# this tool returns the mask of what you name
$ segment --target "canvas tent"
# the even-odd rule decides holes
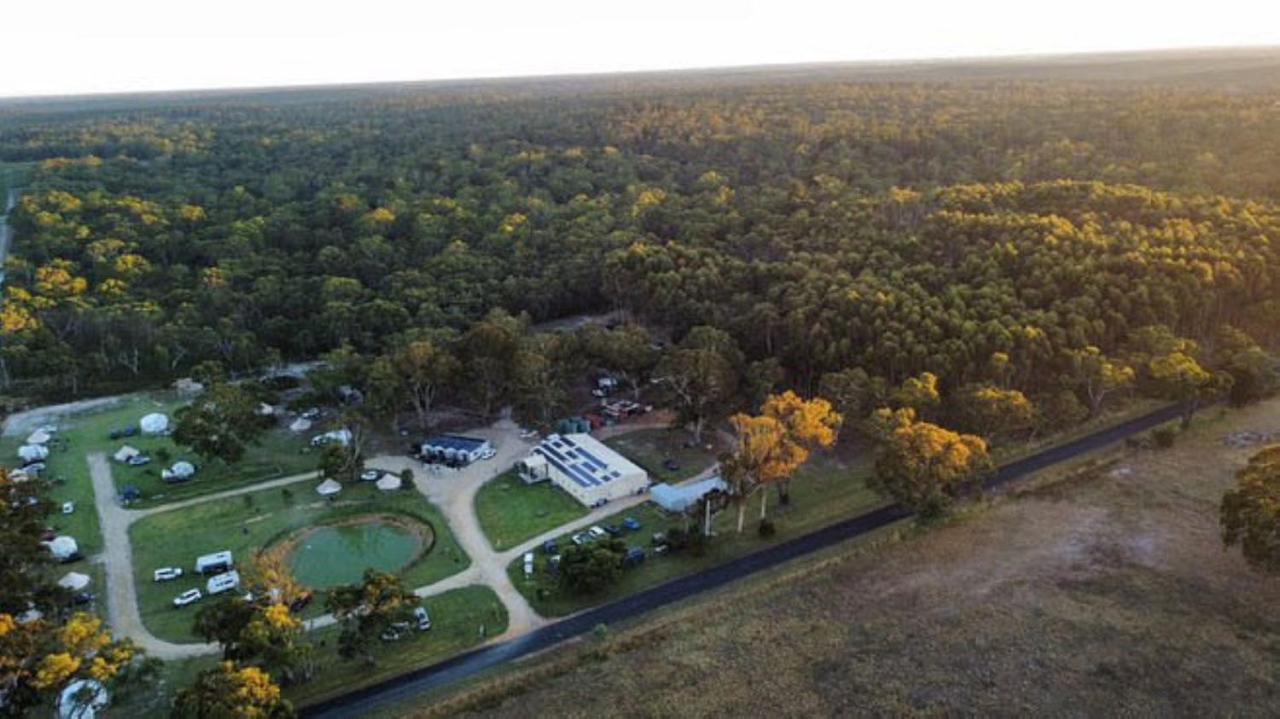
[[[138,449],[129,445],[122,445],[118,451],[113,454],[113,459],[120,463],[126,463],[131,459],[140,455],[141,453]]]
[[[108,707],[110,703],[110,696],[108,690],[98,681],[90,679],[83,679],[72,682],[65,687],[59,695],[57,710],[58,719],[95,719],[97,713]]]
[[[79,552],[77,543],[73,537],[63,535],[55,537],[54,539],[45,543],[52,555],[60,561],[66,561],[74,557]]]
[[[387,474],[376,481],[376,486],[379,490],[386,491],[400,490],[403,484],[401,478],[394,474]]]
[[[292,422],[289,426],[290,431],[297,433],[301,433],[309,430],[312,426],[312,422],[305,418],[299,417]]]
[[[349,445],[353,439],[353,434],[349,429],[344,428],[331,431],[313,437],[311,441],[312,446],[323,446],[328,444],[335,443],[345,447]]]
[[[69,572],[57,582],[58,586],[71,591],[78,591],[83,589],[90,584],[91,578],[87,575],[76,572]]]
[[[50,434],[41,430],[36,430],[26,439],[26,444],[31,445],[46,445],[52,438]]]
[[[18,448],[18,457],[24,462],[30,463],[46,459],[49,455],[49,451],[47,447],[43,445],[33,444],[27,444]]]
[[[727,489],[727,485],[720,477],[714,477],[682,486],[675,486],[664,483],[654,486],[651,490],[651,499],[663,509],[669,512],[683,512],[698,502],[703,496],[712,491],[718,490],[723,491]]]
[[[160,413],[152,413],[142,417],[139,423],[139,427],[144,434],[151,435],[157,435],[162,434],[168,431],[170,422],[167,415]]]
[[[322,496],[328,497],[338,494],[342,489],[342,485],[333,479],[327,479],[316,488],[316,492]]]
[[[162,471],[162,479],[165,481],[182,481],[190,478],[195,474],[196,469],[192,463],[185,461],[177,461],[170,468]]]

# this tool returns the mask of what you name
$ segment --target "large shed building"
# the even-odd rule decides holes
[[[488,451],[493,448],[487,439],[448,434],[440,434],[427,439],[421,446],[421,454],[423,458],[432,461],[456,462],[465,464],[477,461]]]
[[[589,435],[580,434],[548,435],[517,467],[522,480],[530,484],[550,480],[587,507],[598,506],[608,501],[647,491],[649,484],[648,475],[643,469]]]

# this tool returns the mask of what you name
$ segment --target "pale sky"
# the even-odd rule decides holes
[[[846,0],[450,0],[4,0],[0,4],[0,97],[81,93],[582,73],[806,62],[940,58],[1188,47],[1280,45],[1280,3],[1275,0]]]

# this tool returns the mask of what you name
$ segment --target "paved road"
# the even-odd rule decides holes
[[[596,625],[620,622],[727,584],[822,549],[852,539],[910,517],[911,511],[893,504],[841,522],[713,568],[681,578],[603,606],[590,609],[508,641],[492,644],[404,675],[301,710],[302,716],[330,718],[361,716],[470,677],[504,663],[539,652],[592,630]],[[1098,449],[1178,417],[1179,407],[1165,408],[1003,466],[983,486],[995,491],[1036,471]]]
[[[8,254],[11,235],[11,230],[8,225],[8,215],[15,205],[17,197],[17,191],[14,189],[10,189],[4,207],[4,212],[0,214],[0,288],[3,287],[5,276],[5,266]]]

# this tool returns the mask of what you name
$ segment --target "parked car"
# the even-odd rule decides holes
[[[551,555],[556,553],[558,549],[557,542],[553,539],[545,541],[542,545],[542,550],[544,554]]]
[[[634,567],[644,562],[646,554],[643,548],[635,547],[628,550],[622,561],[623,567]]]
[[[398,641],[402,638],[402,634],[394,625],[381,632],[380,639],[385,642],[391,642]]]
[[[622,530],[619,526],[611,524],[605,524],[604,527],[604,531],[613,537],[618,537],[622,534]]]
[[[321,409],[313,407],[303,411],[300,415],[301,419],[311,420],[315,420],[319,418],[321,414]]]
[[[640,530],[642,527],[641,523],[633,517],[628,516],[623,520],[622,525],[626,530],[633,532]]]
[[[372,482],[379,480],[383,474],[382,470],[373,469],[369,469],[362,472],[360,476],[361,481]]]
[[[652,546],[667,545],[667,539],[664,532],[657,532],[652,534],[650,542]]]
[[[523,563],[524,573],[526,577],[532,577],[534,573],[534,552],[526,552],[523,557]]]
[[[130,466],[141,466],[151,463],[151,457],[144,455],[135,455],[130,457],[126,460],[126,464]]]
[[[178,595],[173,601],[173,606],[177,608],[185,607],[202,599],[202,594],[199,589],[190,589]]]
[[[609,534],[603,528],[598,525],[594,525],[588,529],[588,532],[594,540],[602,539]]]
[[[156,569],[153,574],[153,578],[155,582],[162,582],[174,580],[183,576],[183,569],[176,567],[163,567],[165,568]]]
[[[22,471],[29,475],[38,475],[44,472],[47,468],[47,463],[38,461],[22,467]]]
[[[495,449],[490,447],[483,450],[479,455],[479,460],[486,460],[494,458],[497,454]]]
[[[78,592],[72,596],[72,604],[78,606],[90,604],[95,601],[96,597],[94,593],[90,592]]]
[[[594,538],[589,533],[584,531],[573,535],[570,540],[576,545],[581,546],[591,542]]]
[[[310,592],[304,592],[298,595],[298,598],[289,603],[289,610],[295,614],[307,608],[307,605],[311,603],[311,600],[315,598],[315,595]]]
[[[431,621],[427,608],[419,606],[415,609],[413,615],[419,631],[427,631],[431,629]]]

